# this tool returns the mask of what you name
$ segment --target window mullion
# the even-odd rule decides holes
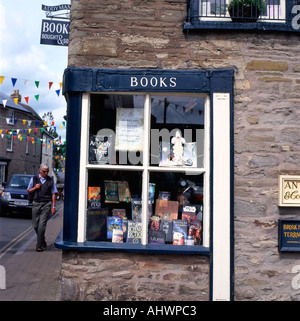
[[[144,108],[144,121],[143,152],[143,173],[142,196],[142,245],[146,245],[148,242],[148,196],[149,174],[148,168],[149,166],[150,140],[150,131],[151,109],[151,103],[150,96],[148,93],[145,97]]]

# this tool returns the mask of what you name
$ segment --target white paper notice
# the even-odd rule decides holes
[[[140,108],[117,108],[116,123],[116,141],[115,146],[116,150],[139,151],[143,151],[143,129],[144,109]]]

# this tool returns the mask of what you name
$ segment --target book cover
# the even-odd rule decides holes
[[[141,221],[142,219],[142,200],[139,198],[132,198],[131,202],[132,206],[132,220],[137,221]]]
[[[131,200],[131,195],[128,182],[126,181],[118,181],[118,192],[119,202],[125,202],[129,203]]]
[[[100,187],[88,186],[88,209],[100,209],[101,207],[101,189]]]
[[[195,206],[184,206],[183,209],[182,215],[182,219],[185,220],[190,224],[193,222],[197,221],[196,208]]]
[[[157,199],[156,202],[155,211],[155,215],[160,216],[161,220],[170,220],[177,219],[178,217],[178,208],[179,202],[177,201],[163,200]]]
[[[90,136],[89,145],[89,163],[92,164],[112,164],[112,148],[113,146],[112,135],[106,135],[96,134],[98,135],[94,135]]]
[[[162,230],[165,234],[166,235],[165,239],[166,243],[172,243],[173,241],[173,236],[172,232],[173,222],[169,220],[161,220],[160,223],[160,230]]]
[[[163,231],[159,230],[149,230],[148,237],[148,243],[151,244],[165,244],[165,233]]]
[[[184,245],[185,241],[187,237],[187,221],[183,220],[173,220],[173,245]]]
[[[127,230],[127,243],[138,244],[142,243],[141,242],[142,236],[142,223],[140,222],[130,220],[128,221]]]
[[[126,209],[112,209],[112,216],[119,217],[126,217]]]
[[[193,236],[194,241],[194,245],[201,245],[201,237],[202,227],[200,222],[198,221],[196,221],[191,224],[188,231],[188,234]]]
[[[195,142],[189,142],[191,143],[186,143],[184,144],[183,157],[183,162],[184,166],[189,167],[197,167],[197,143]]]
[[[119,203],[119,202],[118,183],[114,181],[104,181],[105,198],[105,202],[108,203]]]
[[[156,231],[160,229],[159,226],[160,228],[160,218],[161,217],[157,216],[154,215],[150,217],[149,231],[150,230],[156,230]]]
[[[106,228],[107,224],[107,218],[108,208],[102,208],[104,209],[94,210],[89,210],[87,211],[86,224],[86,240],[89,241],[105,241],[107,237],[107,232]]]
[[[111,216],[107,217],[107,239],[112,239],[113,230],[116,229],[122,229],[122,218],[118,217],[114,217]]]
[[[112,242],[115,243],[123,243],[123,230],[121,229],[113,229],[112,238]]]

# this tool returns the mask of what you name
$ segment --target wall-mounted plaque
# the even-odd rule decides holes
[[[279,235],[278,240],[279,242],[278,247],[279,251],[287,251],[300,252],[300,220],[292,219],[279,219],[278,229],[279,231]]]
[[[279,178],[279,196],[278,205],[284,207],[300,207],[300,176],[280,175]]]

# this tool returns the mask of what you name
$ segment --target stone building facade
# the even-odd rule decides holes
[[[300,270],[300,253],[278,252],[278,219],[300,219],[297,207],[286,208],[278,206],[278,175],[300,175],[300,65],[298,60],[300,49],[298,34],[291,32],[273,32],[246,30],[200,30],[183,32],[183,25],[187,19],[187,2],[182,0],[146,1],[129,0],[121,1],[72,0],[68,66],[105,68],[191,70],[234,69],[234,100],[233,104],[234,118],[234,203],[232,267],[233,271],[233,300],[261,300],[300,300],[300,287],[297,277]],[[63,254],[62,275],[62,291],[64,300],[209,300],[210,256],[193,255],[184,257],[180,255],[130,254],[115,252],[90,252],[65,250]]]
[[[38,171],[41,160],[42,144],[36,143],[36,139],[41,139],[42,137],[41,131],[35,133],[35,122],[38,122],[42,124],[42,118],[28,105],[22,103],[22,98],[18,90],[14,90],[10,97],[7,96],[1,93],[0,116],[1,116],[0,123],[1,135],[0,144],[1,156],[0,154],[1,170],[1,177],[0,186],[3,182],[7,182],[13,174],[34,174]],[[16,105],[13,99],[19,99]],[[2,103],[6,100],[6,104]],[[34,143],[31,142],[33,138]]]

